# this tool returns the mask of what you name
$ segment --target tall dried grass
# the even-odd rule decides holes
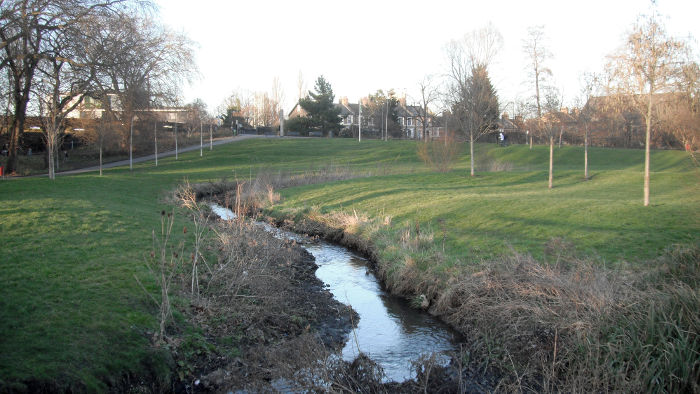
[[[174,214],[161,211],[161,229],[160,234],[156,234],[155,230],[152,231],[152,239],[153,245],[149,255],[146,259],[146,266],[158,289],[159,293],[157,297],[147,290],[138,276],[133,275],[139,285],[158,307],[158,321],[159,327],[153,338],[155,343],[164,345],[166,338],[166,330],[168,325],[172,320],[171,288],[175,277],[179,273],[182,266],[184,247],[183,243],[173,244],[172,237],[172,231],[175,220]]]
[[[700,314],[697,307],[700,303],[700,245],[676,246],[651,265],[658,268],[640,272],[628,271],[623,268],[608,269],[597,262],[579,257],[573,245],[562,239],[553,239],[545,245],[545,260],[540,261],[512,250],[497,259],[458,265],[439,271],[445,258],[431,230],[414,224],[388,230],[381,219],[366,218],[358,224],[355,213],[324,214],[312,210],[304,213],[304,219],[288,223],[291,227],[340,242],[374,259],[377,274],[391,292],[410,298],[417,307],[428,301],[430,311],[463,333],[465,338],[464,365],[498,376],[497,391],[578,392],[617,391],[631,392],[648,391],[698,392],[700,388]]]
[[[251,175],[248,179],[224,180],[202,184],[192,185],[197,200],[210,199],[215,199],[222,203],[235,208],[233,212],[243,215],[245,210],[249,212],[257,211],[264,207],[271,207],[280,200],[280,195],[275,190],[291,187],[350,179],[368,175],[353,170],[348,166],[342,166],[330,164],[323,166],[299,172],[290,172],[279,170],[275,171],[262,169],[257,172],[255,178]]]

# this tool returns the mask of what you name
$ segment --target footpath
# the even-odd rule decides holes
[[[274,137],[259,135],[244,134],[232,137],[225,137],[216,139],[210,144],[213,146],[221,145],[245,140],[253,138],[277,138],[275,135]],[[72,175],[96,171],[100,171],[100,166],[98,165],[73,170],[57,172],[56,176]],[[102,164],[102,170],[122,166],[129,166],[130,160],[126,159]],[[151,154],[144,156],[136,157],[131,160],[132,164],[155,160],[155,154]],[[200,144],[196,145],[179,148],[177,152],[179,154],[200,149]],[[6,176],[2,179],[13,179],[29,177],[45,177],[49,174],[37,174],[39,175],[19,176]],[[176,152],[175,150],[158,153],[158,159],[173,156],[175,156]],[[207,143],[202,146],[202,150],[209,150],[210,145]]]

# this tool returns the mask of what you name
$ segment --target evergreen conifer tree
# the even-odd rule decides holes
[[[336,133],[341,129],[340,121],[340,111],[334,104],[334,95],[330,83],[326,81],[324,77],[320,76],[316,81],[314,92],[309,91],[307,97],[300,99],[299,103],[301,107],[307,114],[310,120],[311,127],[316,130],[321,132],[325,135],[330,132]]]

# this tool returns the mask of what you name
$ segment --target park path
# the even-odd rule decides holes
[[[256,138],[277,138],[275,137],[268,137],[260,135],[254,135],[245,134],[237,136],[215,139],[212,143],[214,146],[242,141],[247,139]],[[56,175],[59,176],[72,175],[90,172],[99,171],[100,167],[99,165],[65,171],[57,172]],[[129,165],[129,159],[107,163],[103,163],[102,167],[103,171],[105,169]],[[154,154],[133,158],[132,163],[139,163],[154,160],[156,155]],[[178,154],[193,151],[200,149],[200,145],[194,145],[181,148],[178,149]],[[158,154],[158,159],[166,157],[175,156],[175,150],[167,151]],[[209,144],[205,144],[202,149],[209,150]],[[38,175],[34,175],[31,177],[36,177],[47,176],[47,174],[42,174]],[[12,177],[16,179],[20,177]]]

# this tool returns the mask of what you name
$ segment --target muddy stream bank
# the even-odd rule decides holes
[[[265,223],[257,223],[279,239],[296,241],[314,256],[317,266],[316,275],[325,285],[337,300],[352,307],[359,314],[359,321],[353,321],[356,327],[349,335],[342,349],[342,358],[347,361],[352,361],[362,352],[383,368],[387,380],[401,382],[416,377],[412,363],[424,355],[433,353],[440,354],[437,361],[445,366],[449,361],[449,357],[444,354],[455,350],[456,334],[448,327],[428,314],[409,306],[406,300],[390,295],[383,290],[379,282],[371,272],[367,260],[344,247],[320,240],[308,238],[292,232],[282,230]],[[234,215],[231,211],[213,203],[212,210],[223,219],[233,219]]]

